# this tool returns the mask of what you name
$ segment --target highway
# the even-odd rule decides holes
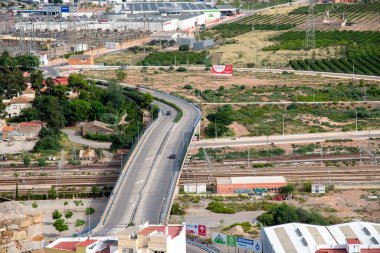
[[[200,118],[201,112],[197,107],[184,101],[166,94],[145,89],[142,92],[149,92],[157,98],[161,98],[174,103],[183,110],[184,115],[178,123],[174,123],[173,121],[177,113],[173,108],[161,102],[155,101],[161,111],[157,120],[149,127],[132,153],[121,175],[114,188],[114,193],[110,198],[103,215],[98,225],[93,231],[93,235],[99,236],[112,235],[117,234],[132,222],[135,224],[140,224],[147,221],[152,224],[157,224],[166,220],[171,201],[172,194],[167,195],[168,192],[172,193],[173,189],[169,189],[170,182],[174,186],[179,178],[180,163],[187,150],[187,143],[194,129],[194,125]],[[169,159],[168,156],[172,153],[176,154],[176,159]],[[167,111],[172,111],[171,116],[165,115]]]
[[[269,136],[249,137],[233,138],[235,139],[227,138],[209,139],[201,140],[196,142],[192,142],[191,147],[194,148],[201,148],[224,147],[228,146],[233,147],[242,146],[259,145],[276,144],[299,143],[320,142],[328,140],[339,139],[344,139],[361,140],[371,138],[376,138],[380,137],[380,130],[373,130],[369,131],[347,132],[331,132],[321,133],[301,134],[285,135]]]

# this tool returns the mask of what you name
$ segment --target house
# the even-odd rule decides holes
[[[91,55],[82,55],[78,54],[76,55],[71,55],[68,60],[68,64],[71,65],[94,65],[94,57]]]
[[[61,253],[63,252],[68,253],[112,253],[117,252],[117,241],[113,239],[109,238],[70,238],[64,237],[58,239],[45,247],[45,253]]]
[[[11,126],[6,125],[2,127],[2,140],[7,140],[12,139],[12,138],[15,134],[15,128]]]
[[[22,96],[29,98],[30,100],[34,100],[35,98],[35,91],[30,88],[25,89],[22,93]]]
[[[151,253],[158,252],[173,253],[186,252],[186,233],[185,224],[179,225],[148,225],[146,224],[142,227],[128,227],[123,231],[118,234],[118,252],[122,252]]]
[[[82,134],[83,136],[89,133],[98,134],[113,134],[114,132],[114,130],[108,127],[105,123],[98,121],[94,120],[96,121],[86,122],[84,123],[82,127]]]
[[[17,130],[20,136],[21,135],[23,138],[28,139],[37,138],[43,126],[43,123],[40,121],[34,121],[30,122],[22,122],[17,126]]]
[[[4,100],[3,102],[6,106],[6,107],[5,111],[8,117],[12,117],[17,116],[20,114],[21,110],[32,107],[32,103],[30,102],[33,100],[28,97],[24,96],[18,96],[20,97],[15,97],[10,100]]]

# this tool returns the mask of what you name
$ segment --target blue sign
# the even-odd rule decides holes
[[[70,13],[70,7],[68,6],[61,6],[61,13]]]
[[[256,253],[261,253],[262,251],[262,246],[260,241],[255,241],[250,239],[239,237],[237,237],[237,247],[241,249],[244,249],[252,251]]]

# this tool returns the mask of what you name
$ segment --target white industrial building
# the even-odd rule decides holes
[[[360,221],[327,226],[321,226],[297,223],[291,223],[269,227],[262,227],[260,235],[263,249],[263,253],[345,253],[380,253],[380,224],[367,222],[361,222]]]

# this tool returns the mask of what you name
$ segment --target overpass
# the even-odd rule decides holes
[[[150,93],[155,97],[176,104],[183,112],[183,117],[177,122],[173,122],[178,112],[168,104],[155,100],[154,103],[161,109],[158,117],[147,129],[131,152],[110,196],[100,220],[88,231],[83,231],[82,234],[90,234],[96,236],[106,236],[115,235],[122,231],[130,224],[140,224],[147,221],[152,224],[164,223],[168,217],[176,184],[179,179],[180,171],[190,142],[195,128],[199,123],[201,116],[201,112],[199,108],[194,105],[183,100],[164,93],[143,88],[141,91]],[[176,159],[171,159],[167,158],[173,153],[176,154]],[[171,115],[166,115],[166,111],[172,111]]]

